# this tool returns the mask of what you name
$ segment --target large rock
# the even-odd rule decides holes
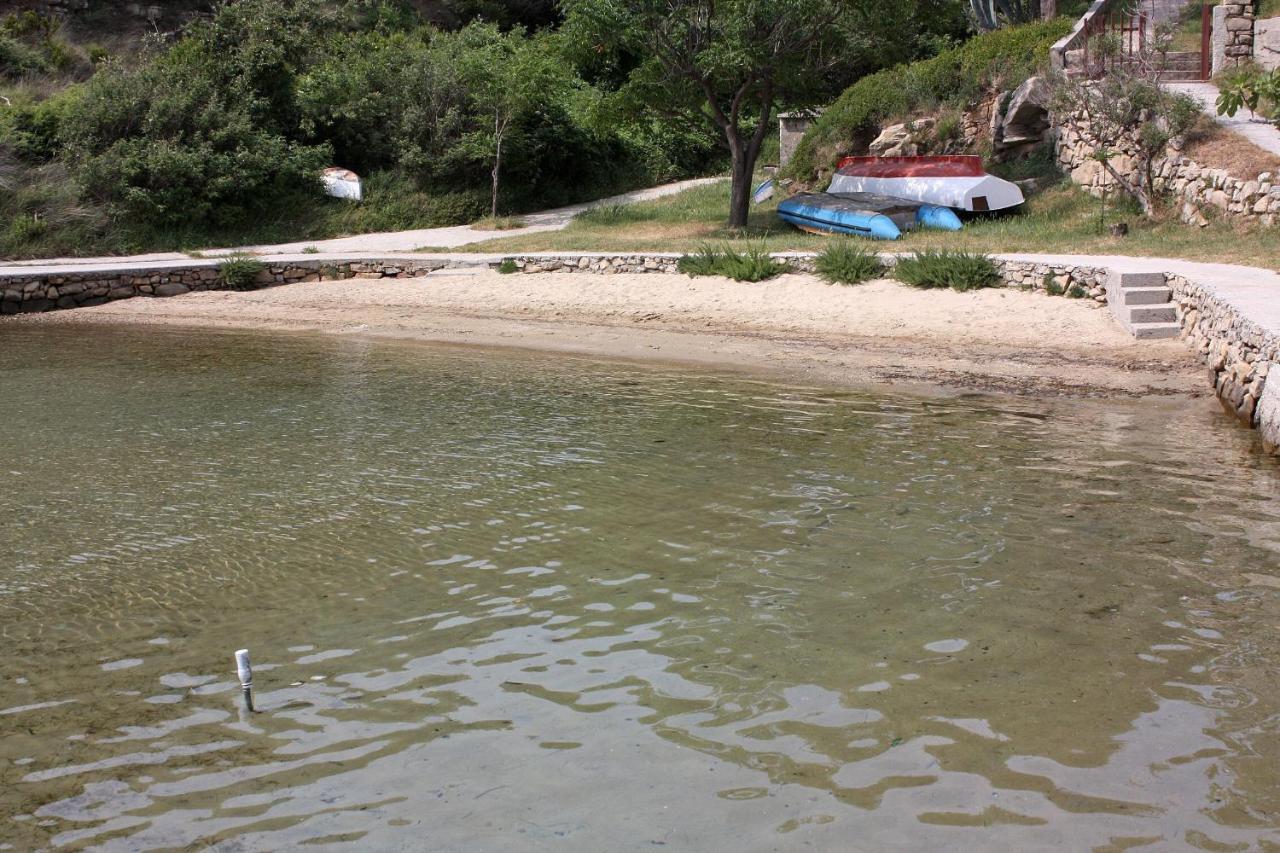
[[[869,146],[869,154],[876,156],[914,156],[920,153],[920,144],[937,123],[934,118],[924,118],[910,122],[886,127],[876,139]]]
[[[1048,110],[1051,94],[1048,83],[1041,76],[1035,76],[1024,82],[1012,95],[1005,110],[1001,128],[1000,138],[1005,145],[1015,145],[1041,141],[1050,125]]]

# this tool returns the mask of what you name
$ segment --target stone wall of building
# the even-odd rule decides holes
[[[1280,17],[1258,20],[1255,25],[1254,36],[1254,61],[1265,70],[1271,70],[1280,68]]]
[[[1215,7],[1213,16],[1214,36],[1214,55],[1212,65],[1214,72],[1248,62],[1254,55],[1255,0],[1243,0],[1243,2],[1225,2]]]

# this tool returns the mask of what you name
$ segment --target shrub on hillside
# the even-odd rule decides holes
[[[788,271],[788,264],[776,260],[763,248],[755,247],[741,253],[731,249],[717,250],[709,246],[704,246],[695,254],[682,256],[677,263],[678,270],[692,277],[719,275],[738,281],[756,282],[771,278]]]
[[[995,263],[985,255],[951,251],[935,251],[929,250],[899,259],[892,273],[894,278],[910,286],[921,288],[949,288],[961,292],[978,289],[1001,286],[1001,278]]]
[[[927,60],[899,66],[869,75],[846,90],[823,114],[803,138],[786,169],[786,176],[809,182],[821,170],[830,169],[838,157],[849,152],[859,141],[868,142],[886,120],[934,109],[941,105],[964,108],[988,89],[1019,84],[1046,63],[1050,46],[1069,31],[1071,24],[1062,18],[1015,27],[1010,27],[983,34]]]
[[[815,270],[818,276],[832,284],[855,285],[881,276],[885,270],[878,254],[848,240],[840,240],[828,246],[815,260]]]

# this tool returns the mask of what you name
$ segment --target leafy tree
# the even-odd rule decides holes
[[[728,222],[734,227],[747,225],[751,181],[757,159],[778,106],[813,102],[824,71],[839,61],[841,44],[854,24],[872,19],[871,13],[887,5],[868,0],[565,0],[567,39],[580,41],[594,51],[634,57],[637,64],[628,77],[621,94],[632,104],[661,112],[679,121],[703,121],[711,124],[724,138],[731,158],[731,195]]]
[[[554,100],[568,87],[572,73],[544,38],[526,38],[521,31],[501,32],[495,25],[476,23],[462,30],[455,40],[457,66],[465,83],[472,108],[484,120],[475,122],[475,128],[463,139],[467,148],[490,162],[491,216],[497,216],[504,147],[520,119],[543,103]]]
[[[1161,24],[1139,50],[1096,82],[1085,77],[1059,77],[1055,82],[1052,108],[1082,129],[1095,151],[1093,157],[1121,191],[1137,202],[1147,217],[1155,216],[1156,196],[1154,162],[1166,154],[1171,143],[1189,133],[1202,116],[1196,101],[1161,85],[1160,76],[1175,35],[1172,28]],[[1117,39],[1103,39],[1099,46],[1104,68],[1111,64],[1108,56],[1121,48]]]

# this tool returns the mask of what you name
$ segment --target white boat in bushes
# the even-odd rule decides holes
[[[1018,185],[986,173],[980,157],[969,155],[947,155],[941,156],[847,157],[840,161],[827,193],[833,194],[856,193],[870,193],[968,212],[979,213],[1003,210],[1021,205],[1025,199]]]

